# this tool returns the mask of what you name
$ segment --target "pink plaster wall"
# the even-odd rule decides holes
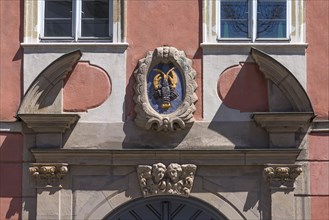
[[[318,116],[317,118],[321,118],[328,119],[329,107],[329,35],[329,0],[317,0],[315,1],[306,1],[306,25],[307,32],[306,37],[309,45],[307,49],[307,91],[313,105],[315,112]]]
[[[22,160],[23,138],[22,134],[10,133],[0,133],[0,219],[20,219],[22,210]]]
[[[258,64],[246,63],[240,63],[240,65],[234,66],[229,68],[222,73],[219,78],[218,85],[218,95],[225,105],[231,108],[239,110],[242,112],[254,112],[258,111],[261,112],[268,111],[268,102],[267,81],[263,74],[259,69]]]
[[[20,103],[21,93],[21,79],[22,51],[20,47],[20,42],[22,39],[22,32],[23,24],[22,20],[23,16],[23,1],[14,0],[6,1],[1,0],[0,3],[0,120],[10,121],[14,121],[15,119],[16,112]]]
[[[309,45],[306,51],[307,53],[307,91],[318,119],[329,119],[328,115],[329,111],[329,42],[329,0],[318,0],[316,1],[306,1],[306,33],[307,42]],[[311,190],[311,216],[313,220],[324,219],[329,219],[329,149],[329,133],[322,133],[320,134],[310,134],[309,139],[310,178]]]
[[[312,197],[311,210],[311,219],[314,220],[328,220],[329,218],[329,197]]]
[[[195,116],[198,120],[202,118],[201,67],[201,49],[199,45],[201,41],[202,0],[185,0],[175,1],[153,0],[151,1],[126,1],[127,7],[127,39],[129,46],[127,53],[127,82],[128,82],[126,94],[126,114],[129,120],[135,117],[134,109],[133,92],[134,79],[133,73],[138,64],[138,60],[144,57],[148,51],[152,51],[157,47],[165,45],[173,46],[180,50],[184,50],[187,56],[193,60],[193,68],[198,72],[197,79],[198,87],[197,92],[199,99],[196,105],[197,109]]]
[[[71,74],[67,78],[64,87],[63,100],[63,107],[64,111],[77,112],[88,111],[86,110],[100,106],[109,96],[111,91],[111,87],[110,80],[108,76],[104,70],[96,66],[91,65],[87,62],[79,62],[76,66]]]

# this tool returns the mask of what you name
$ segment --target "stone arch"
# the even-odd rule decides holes
[[[204,220],[209,219],[228,220],[225,216],[209,204],[199,199],[192,197],[187,198],[179,196],[162,196],[154,196],[146,198],[140,198],[129,202],[121,206],[114,210],[102,220],[127,219],[155,219],[159,218],[164,219],[202,219]]]
[[[250,54],[255,61],[258,65],[261,71],[264,73],[265,77],[271,81],[278,87],[288,100],[292,106],[294,112],[314,112],[309,98],[306,92],[302,86],[292,73],[284,66],[279,62],[273,58],[269,55],[255,48],[251,48]]]
[[[27,91],[18,110],[18,114],[26,114],[49,113],[58,114],[62,113],[62,108],[60,91],[62,90],[63,81],[68,74],[72,71],[74,67],[82,56],[81,50],[76,50],[65,54],[54,61],[45,69],[43,70],[33,82]]]
[[[87,204],[93,204],[93,207],[89,207],[89,213],[85,212],[85,216],[79,215],[77,217],[77,219],[104,219],[106,220],[108,216],[114,216],[120,211],[121,207],[125,207],[126,205],[133,204],[136,200],[138,204],[142,202],[144,198],[140,196],[132,197],[127,197],[126,192],[122,191],[113,194],[108,197],[104,197],[104,193],[99,193],[99,197],[102,197],[102,199],[98,199],[94,198],[93,201],[99,201],[98,204],[91,202]],[[174,196],[163,196],[166,198],[179,198],[186,201],[191,200],[194,205],[198,203],[206,205],[209,209],[218,214],[218,216],[222,216],[222,219],[230,219],[243,220],[248,219],[240,213],[230,204],[219,196],[210,192],[208,192],[206,196],[202,193],[193,193],[189,198]],[[161,196],[154,196],[153,199],[161,198]]]

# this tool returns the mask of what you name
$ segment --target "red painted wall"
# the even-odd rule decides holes
[[[23,1],[16,0],[6,1],[0,0],[0,52],[1,50],[0,59],[0,120],[10,121],[14,121],[15,119],[16,112],[20,103],[21,93],[22,49],[21,51],[20,43],[22,39],[23,17]]]
[[[110,95],[111,89],[111,85],[110,80],[108,76],[104,70],[96,66],[91,65],[87,62],[79,62],[75,67],[73,71],[66,79],[64,87],[63,98],[63,107],[64,111],[73,112],[84,112],[89,109],[97,107],[104,103]]]
[[[23,0],[0,0],[0,121],[15,121],[15,116],[21,100],[22,66],[22,50],[19,43],[22,41],[23,21]],[[6,133],[2,132],[0,135],[0,219],[20,219],[22,212],[22,159],[23,135],[16,133]]]
[[[306,19],[307,41],[309,45],[307,49],[307,91],[312,103],[318,119],[329,119],[328,115],[329,111],[329,27],[329,0],[318,0],[316,1],[306,1]],[[311,133],[309,137],[310,180],[311,184],[311,218],[315,220],[325,219],[329,219],[329,137],[329,133]]]
[[[329,0],[318,0],[316,1],[306,1],[306,12],[307,18],[306,22],[307,42],[309,45],[307,49],[307,91],[311,99],[311,101],[318,118],[328,119],[329,107],[329,58],[329,13]]]
[[[23,138],[22,134],[8,133],[1,133],[0,136],[0,219],[20,219],[22,211],[22,160]]]
[[[134,79],[133,72],[137,68],[138,60],[144,57],[148,51],[152,51],[156,48],[165,45],[173,46],[180,50],[185,51],[187,57],[193,60],[193,68],[198,72],[197,79],[198,86],[197,93],[199,100],[196,105],[197,109],[195,116],[198,120],[202,118],[201,68],[201,49],[199,46],[202,36],[202,27],[201,23],[202,17],[202,0],[185,0],[175,1],[153,0],[151,1],[126,1],[127,5],[127,39],[129,46],[127,53],[127,82],[128,82],[126,94],[126,114],[129,120],[135,117],[134,109],[133,92]]]

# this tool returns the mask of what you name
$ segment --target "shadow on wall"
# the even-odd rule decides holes
[[[226,137],[234,144],[235,148],[263,148],[268,146],[268,137],[266,132],[257,126],[250,118],[252,112],[268,112],[269,107],[268,100],[268,82],[256,63],[250,62],[252,58],[248,57],[246,61],[230,67],[225,70],[220,75],[217,86],[218,95],[222,102],[212,120],[208,128]]]
[[[262,175],[262,167],[251,166],[247,166],[237,169],[233,166],[217,167],[200,167],[198,169],[192,192],[196,194],[209,193],[215,196],[211,201],[225,203],[234,209],[247,219],[270,219],[270,192],[266,182]],[[78,220],[82,216],[91,216],[93,213],[100,212],[108,213],[114,208],[108,204],[116,206],[132,200],[138,198],[142,197],[135,166],[125,166],[124,173],[122,168],[115,168],[109,171],[105,166],[103,172],[112,172],[117,175],[109,176],[99,173],[99,175],[75,175],[72,181],[74,214]],[[48,193],[49,190],[45,189],[44,193]]]
[[[161,131],[159,132],[151,130],[146,130],[142,128],[137,127],[133,120],[136,116],[135,110],[128,113],[127,119],[124,123],[123,128],[124,134],[124,139],[122,145],[122,149],[172,149],[176,148],[180,144],[181,144],[184,139],[189,132],[192,126],[188,126],[183,130],[178,130],[174,132],[169,131],[165,132]],[[128,88],[133,88],[136,82],[133,74],[129,80],[127,87],[127,91],[128,91]],[[134,96],[132,92],[126,92],[125,99],[126,101]],[[135,68],[135,71],[138,67],[138,64]]]
[[[5,218],[8,219],[22,219],[22,198],[12,198],[10,202],[8,211],[6,213]]]
[[[23,137],[21,134],[9,133],[1,133],[0,138],[0,198],[1,202],[0,213],[0,218],[13,219],[21,219],[22,211],[22,159]]]

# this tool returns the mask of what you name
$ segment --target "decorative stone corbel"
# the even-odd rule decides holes
[[[302,173],[302,169],[300,165],[294,165],[288,164],[290,165],[284,164],[266,164],[264,170],[264,174],[268,182],[271,189],[288,189],[293,190],[294,188],[294,183],[296,178]]]
[[[183,196],[188,197],[190,194],[193,185],[194,179],[195,174],[197,166],[193,164],[182,164],[172,163],[166,167],[163,163],[156,163],[151,166],[149,165],[140,165],[137,167],[137,171],[139,182],[143,196],[145,197],[155,195],[166,195],[171,194]]]
[[[68,172],[68,164],[64,163],[52,163],[48,164],[42,163],[32,163],[31,165],[30,163],[29,171],[32,176],[34,179],[36,184],[36,188],[42,188],[49,187],[62,188],[62,182],[63,178]]]

